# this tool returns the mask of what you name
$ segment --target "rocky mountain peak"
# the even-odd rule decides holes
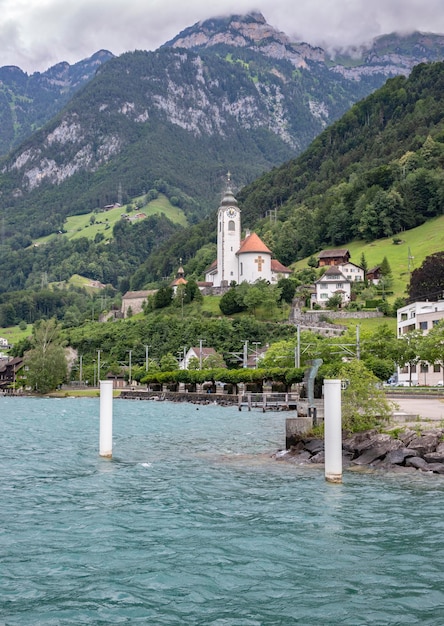
[[[286,58],[297,66],[304,66],[306,60],[324,61],[324,52],[307,44],[293,44],[286,34],[269,25],[261,13],[253,11],[245,15],[235,15],[213,18],[199,22],[181,32],[173,39],[161,47],[168,47],[192,49],[208,48],[223,44],[240,48],[244,47],[263,52],[265,55],[276,58]]]

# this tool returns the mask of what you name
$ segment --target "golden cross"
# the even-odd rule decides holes
[[[256,260],[255,258],[255,263],[257,263],[258,267],[258,271],[261,272],[262,270],[262,266],[265,260],[265,259],[262,258],[260,254],[259,256]]]

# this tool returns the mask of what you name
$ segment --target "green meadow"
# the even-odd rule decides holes
[[[185,213],[178,207],[171,204],[166,196],[159,194],[159,197],[142,206],[142,197],[132,199],[131,203],[105,211],[106,210],[94,211],[86,214],[70,216],[66,220],[64,224],[64,236],[71,240],[83,237],[93,240],[99,232],[103,235],[104,241],[112,239],[113,225],[122,218],[122,214],[127,214],[130,218],[140,213],[144,213],[147,216],[164,214],[169,219],[173,222],[185,227],[188,223]],[[34,244],[43,244],[57,237],[56,233],[35,240]],[[136,203],[140,207],[136,209],[132,208]]]
[[[362,254],[364,254],[369,269],[380,264],[386,256],[391,268],[393,281],[391,300],[399,296],[405,296],[411,272],[422,265],[423,260],[430,255],[444,250],[444,215],[431,219],[420,226],[410,230],[402,232],[393,237],[386,238],[368,242],[356,240],[339,247],[349,249],[351,256],[351,261],[359,266]],[[306,267],[308,258],[295,263],[295,269]]]

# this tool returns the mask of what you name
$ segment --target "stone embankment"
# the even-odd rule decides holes
[[[410,429],[403,430],[395,436],[388,434],[382,434],[375,431],[367,431],[351,435],[343,439],[343,467],[351,470],[355,470],[368,468],[396,472],[422,471],[444,474],[444,429],[438,428],[421,433]],[[324,463],[324,443],[323,439],[316,438],[300,435],[299,440],[293,442],[290,448],[276,453],[275,458],[281,461],[286,461],[300,465]]]

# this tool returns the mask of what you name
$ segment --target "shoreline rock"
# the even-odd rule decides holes
[[[389,434],[382,434],[374,430],[367,431],[345,436],[342,443],[343,459],[343,467],[356,471],[362,468],[389,471],[420,471],[444,475],[444,429],[438,428],[420,433],[410,429],[399,432],[396,437]],[[299,465],[324,464],[324,444],[323,439],[301,435],[298,440],[294,442],[287,450],[280,450],[273,456],[276,460],[294,463]]]

